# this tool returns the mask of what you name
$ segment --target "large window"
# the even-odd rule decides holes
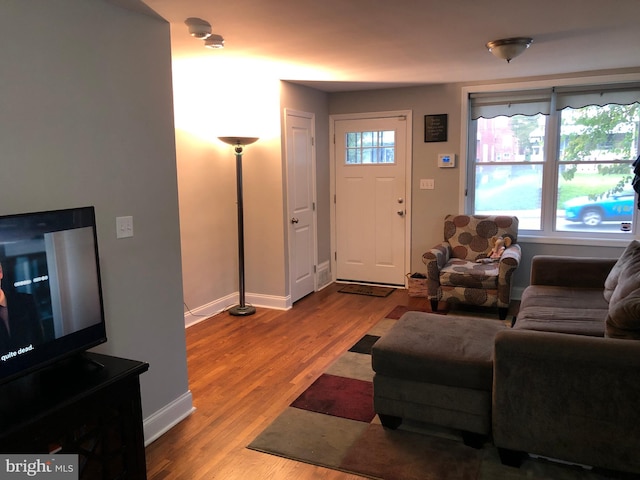
[[[637,198],[634,188],[634,162],[639,155],[640,109],[640,85],[618,85],[581,88],[560,88],[518,92],[470,94],[469,167],[468,210],[480,214],[510,214],[519,216],[521,230],[567,236],[582,236],[586,234],[598,236],[625,235],[628,222],[634,229]]]

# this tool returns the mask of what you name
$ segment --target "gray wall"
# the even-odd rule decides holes
[[[437,157],[439,153],[458,152],[460,143],[460,88],[452,84],[380,90],[363,92],[348,92],[331,94],[329,111],[331,115],[340,114],[408,109],[413,111],[413,131],[412,208],[411,268],[413,272],[425,271],[420,257],[429,248],[437,242],[442,240],[443,232],[443,219],[446,214],[461,211],[462,207],[459,203],[459,168],[441,169],[437,167]],[[447,142],[431,143],[424,143],[424,114],[448,114],[448,122],[449,128]],[[419,182],[421,178],[430,178],[435,180],[435,190],[419,190]]]
[[[314,89],[282,81],[281,98],[281,108],[284,116],[284,109],[290,109],[315,114],[315,120],[316,174],[318,258],[318,263],[329,262],[331,253],[330,230],[330,182],[328,94]],[[286,145],[283,145],[283,158],[285,158]]]
[[[181,129],[176,129],[176,149],[178,170],[181,238],[182,248],[185,308],[201,319],[237,303],[238,282],[237,209],[235,156],[231,146],[225,145],[214,139],[208,140]],[[245,148],[242,161],[243,177],[245,280],[247,303],[268,306],[271,299],[284,299],[287,293],[283,212],[284,184],[280,138],[264,139]],[[198,320],[192,317],[188,322]]]
[[[150,370],[142,376],[143,415],[148,418],[181,398],[185,409],[191,406],[187,375],[183,313],[178,204],[172,105],[169,25],[161,20],[132,12],[99,0],[3,0],[0,4],[0,139],[2,162],[0,214],[92,205],[96,208],[108,338],[108,343],[98,349],[105,353],[149,362]],[[126,215],[134,216],[134,238],[116,240],[115,218]]]
[[[330,95],[329,115],[407,109],[413,110],[412,230],[411,247],[411,262],[412,272],[424,272],[424,265],[421,260],[422,254],[429,248],[443,239],[443,219],[446,214],[462,212],[465,206],[460,205],[462,164],[465,160],[458,157],[458,167],[450,169],[442,169],[437,166],[438,153],[460,153],[462,120],[461,115],[462,85],[456,84],[438,85],[356,92],[335,93]],[[521,290],[528,285],[531,257],[536,254],[555,254],[602,257],[618,257],[623,248],[619,243],[610,247],[602,246],[602,242],[598,242],[598,246],[573,245],[563,241],[555,242],[549,239],[529,242],[525,239],[520,239],[523,250],[523,261],[514,278],[514,296],[518,296]],[[448,138],[446,142],[424,143],[424,116],[428,114],[448,114]],[[435,190],[419,190],[420,178],[431,178],[435,180]]]
[[[194,323],[237,302],[238,280],[235,165],[235,159],[231,147],[222,144],[213,137],[207,138],[178,127],[176,131],[184,289],[187,324]],[[243,158],[243,177],[245,244],[245,278],[247,303],[283,308],[290,296],[289,291],[286,208],[286,181],[285,146],[279,137],[260,140],[246,148]],[[328,95],[317,90],[280,81],[278,95],[280,131],[283,131],[285,109],[314,113],[316,117],[316,135],[318,246],[320,262],[329,261],[330,247],[328,121]],[[186,109],[189,99],[183,98],[185,86],[182,80],[176,86],[179,106]]]
[[[238,290],[236,204],[235,165],[230,149],[225,157],[209,142],[178,128],[176,134],[182,255],[183,263],[184,300],[187,308],[196,309]]]

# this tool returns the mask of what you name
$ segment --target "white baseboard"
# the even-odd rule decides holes
[[[258,294],[246,293],[246,303],[258,307],[268,308],[282,310],[287,310],[291,308],[291,296],[284,297]]]
[[[202,306],[191,309],[187,312],[184,313],[185,328],[187,328],[215,315],[237,304],[238,300],[238,292],[228,295]]]
[[[189,311],[184,313],[185,328],[192,326],[230,308],[239,303],[239,293],[234,293],[213,301],[205,305],[190,309]],[[291,296],[285,297],[246,293],[245,299],[245,303],[258,307],[283,310],[287,310],[291,308]]]
[[[193,404],[191,391],[188,391],[175,400],[143,420],[145,447],[154,441],[192,413],[195,409]]]

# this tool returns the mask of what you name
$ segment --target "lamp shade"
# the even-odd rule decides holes
[[[515,37],[513,38],[502,39],[489,42],[486,44],[486,48],[495,56],[505,60],[509,63],[514,58],[522,54],[532,43],[533,39],[528,37]]]
[[[217,137],[223,142],[232,145],[239,145],[244,146],[252,144],[256,142],[260,138],[256,137],[249,137],[227,136],[222,137]]]

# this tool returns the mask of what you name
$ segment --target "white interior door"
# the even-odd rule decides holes
[[[300,112],[286,111],[287,182],[289,239],[289,274],[290,280],[291,302],[294,302],[315,290],[316,239],[315,228],[315,178],[313,134],[314,115]]]
[[[407,162],[409,141],[408,114],[379,118],[340,119],[334,121],[335,145],[335,172],[336,276],[337,280],[405,286],[405,276],[408,266],[408,221]]]

